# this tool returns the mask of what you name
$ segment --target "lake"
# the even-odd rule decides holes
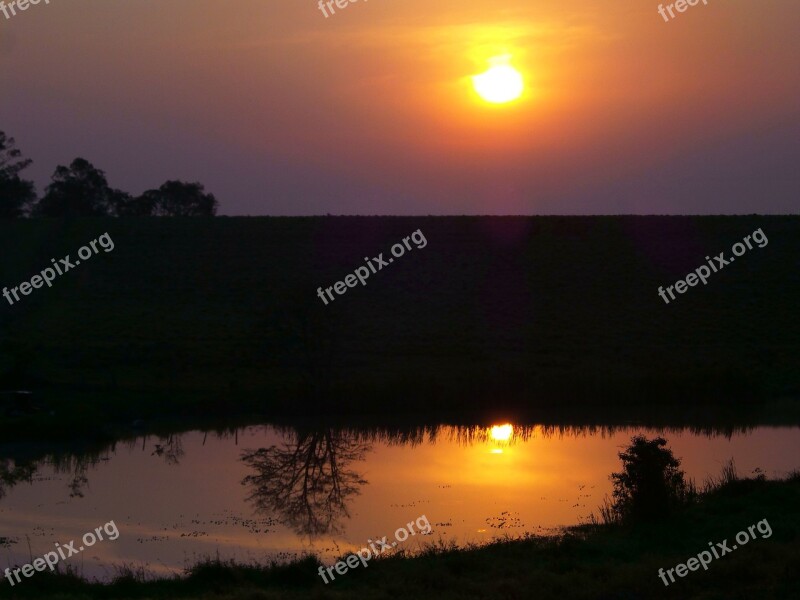
[[[764,474],[769,478],[783,476],[800,465],[800,427],[713,428],[567,427],[498,423],[480,427],[448,426],[344,430],[261,425],[221,432],[195,431],[167,436],[141,435],[88,451],[66,450],[48,451],[29,445],[4,446],[0,452],[0,566],[22,564],[88,532],[113,520],[121,533],[116,541],[104,541],[63,562],[89,577],[108,581],[121,565],[143,569],[150,574],[177,573],[204,557],[236,558],[239,562],[282,560],[315,551],[327,562],[385,536],[392,540],[395,530],[424,515],[432,526],[431,534],[411,536],[397,548],[413,552],[425,544],[451,540],[458,544],[480,543],[504,536],[553,532],[560,527],[584,523],[611,491],[610,474],[621,467],[617,454],[636,434],[665,437],[689,477],[701,484],[706,477],[717,476],[728,459],[734,460],[740,475]]]

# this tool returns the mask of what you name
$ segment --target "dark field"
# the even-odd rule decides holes
[[[492,411],[498,414],[596,411],[625,415],[633,404],[656,407],[665,421],[679,414],[712,415],[717,423],[726,411],[747,413],[748,420],[765,420],[763,402],[777,402],[784,420],[800,390],[800,216],[686,217],[387,218],[383,217],[27,220],[0,223],[0,285],[15,287],[46,267],[107,231],[116,245],[111,253],[102,252],[11,307],[0,297],[0,388],[34,388],[48,407],[69,403],[74,410],[130,419],[171,413],[303,415],[397,415]],[[327,306],[315,295],[365,263],[420,228],[428,246],[410,251]],[[754,248],[666,306],[656,288],[671,285],[722,251],[730,258],[731,246],[760,227],[770,244]],[[102,406],[109,392],[126,402]]]
[[[482,425],[504,419],[548,425],[624,424],[685,425],[722,433],[761,424],[800,424],[800,217],[342,218],[91,219],[0,222],[0,286],[14,287],[107,231],[115,244],[12,306],[0,297],[0,390],[33,389],[31,400],[0,396],[1,479],[8,489],[33,483],[24,466],[82,443],[91,455],[105,444],[136,437],[270,421],[355,427],[379,422],[400,438],[414,440],[420,423]],[[782,480],[751,479],[726,482],[657,523],[569,527],[556,535],[503,541],[475,548],[433,547],[415,557],[399,553],[325,587],[316,575],[316,557],[277,565],[188,561],[186,577],[146,581],[139,565],[114,565],[118,576],[107,586],[69,574],[41,574],[8,591],[13,598],[91,599],[203,598],[225,600],[284,598],[541,598],[631,600],[641,598],[791,598],[798,593],[798,476]],[[665,588],[657,574],[766,517],[774,532]],[[730,259],[732,245],[761,228],[770,243],[754,248],[668,305],[656,294],[721,252]],[[428,245],[411,250],[326,306],[316,295],[353,271],[419,229]]]

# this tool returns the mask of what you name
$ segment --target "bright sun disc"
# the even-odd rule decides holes
[[[505,425],[493,426],[490,431],[490,439],[497,441],[508,441],[511,437],[513,433],[513,426],[510,424],[503,424]]]
[[[474,89],[481,98],[490,103],[499,104],[510,102],[520,97],[524,88],[523,77],[516,69],[509,65],[497,65],[491,67],[483,73],[472,77]]]

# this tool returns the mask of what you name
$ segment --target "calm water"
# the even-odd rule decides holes
[[[288,558],[314,551],[327,561],[385,535],[391,540],[395,530],[424,514],[433,526],[431,535],[411,537],[399,547],[410,551],[440,539],[459,543],[482,542],[501,536],[543,532],[584,521],[610,491],[609,473],[620,468],[617,452],[637,433],[665,435],[688,475],[701,483],[705,477],[718,475],[723,464],[733,457],[742,476],[759,469],[769,477],[781,476],[800,465],[800,428],[759,427],[727,434],[681,430],[664,431],[640,428],[550,428],[500,425],[483,428],[441,427],[392,432],[315,430],[301,433],[293,429],[257,425],[226,434],[195,432],[165,437],[142,436],[90,454],[35,455],[35,448],[15,448],[0,459],[0,547],[0,566],[26,562],[51,550],[56,542],[78,541],[83,534],[113,519],[121,532],[118,540],[101,542],[67,562],[87,576],[108,579],[119,565],[143,567],[151,573],[174,573],[208,555],[246,562]]]

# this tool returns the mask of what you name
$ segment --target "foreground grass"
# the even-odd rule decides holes
[[[312,557],[286,565],[265,567],[233,565],[211,561],[193,567],[185,578],[144,582],[129,574],[108,585],[88,583],[74,576],[38,574],[11,590],[7,584],[0,586],[0,593],[11,598],[46,598],[54,600],[146,600],[179,599],[215,600],[342,599],[434,598],[441,600],[468,598],[503,599],[530,598],[565,600],[679,598],[683,600],[785,599],[800,597],[800,478],[796,475],[786,481],[741,480],[730,482],[703,496],[698,503],[661,523],[634,527],[591,525],[572,528],[560,536],[501,541],[487,546],[464,549],[430,548],[420,556],[407,557],[400,554],[370,562],[368,569],[356,568],[326,586],[317,575],[318,562]],[[708,548],[708,543],[727,539],[732,547],[736,533],[766,518],[774,533],[768,538],[754,540],[710,564],[708,571],[691,572],[667,588],[657,576],[658,568],[670,569]]]

